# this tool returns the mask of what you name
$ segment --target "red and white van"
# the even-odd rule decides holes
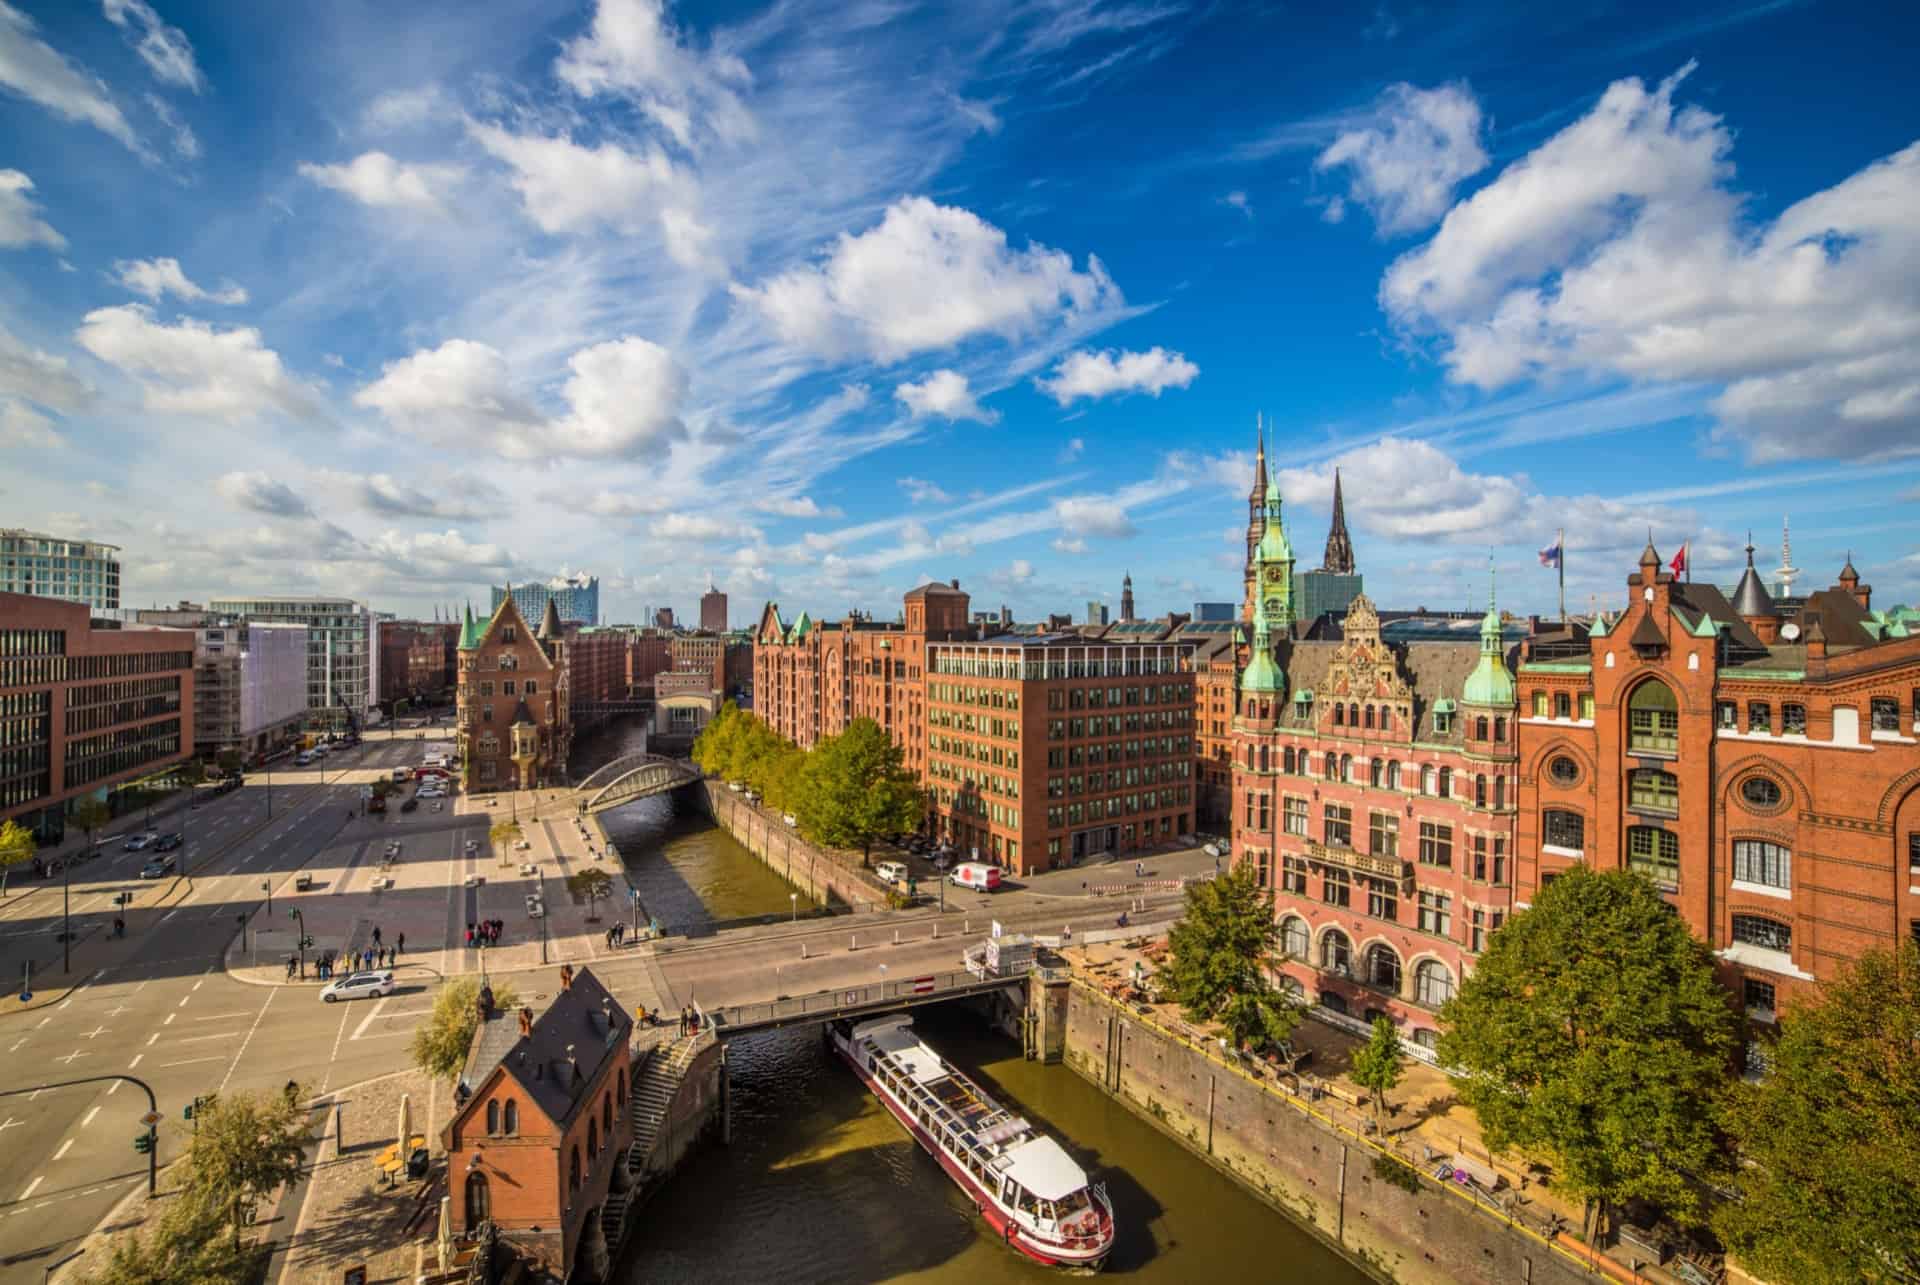
[[[1000,869],[983,863],[969,863],[958,864],[947,876],[949,882],[960,887],[971,888],[982,893],[997,891],[1002,882]]]

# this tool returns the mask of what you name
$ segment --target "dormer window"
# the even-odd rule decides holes
[[[509,625],[502,628],[500,641],[505,644],[514,644],[517,640],[517,629],[513,626]]]

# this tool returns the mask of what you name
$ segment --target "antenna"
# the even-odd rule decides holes
[[[1780,584],[1782,596],[1791,596],[1793,581],[1800,571],[1793,564],[1791,555],[1790,534],[1790,524],[1787,515],[1783,515],[1782,550],[1782,563],[1776,574]]]

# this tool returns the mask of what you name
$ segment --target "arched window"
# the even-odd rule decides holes
[[[1497,810],[1505,809],[1505,801],[1504,776],[1496,776],[1493,781],[1493,807]]]
[[[1258,770],[1265,773],[1269,768],[1269,747],[1264,744],[1258,747]]]
[[[603,1094],[602,1124],[607,1134],[610,1145],[613,1137],[613,1103],[611,1094]]]
[[[1384,943],[1376,943],[1368,948],[1365,957],[1365,978],[1369,985],[1398,994],[1401,983],[1401,963],[1396,953]]]
[[[1351,966],[1351,943],[1345,934],[1337,929],[1329,929],[1322,938],[1320,945],[1320,968],[1347,974]]]
[[[1424,794],[1431,796],[1437,793],[1437,771],[1432,765],[1424,765],[1421,770],[1421,787]]]
[[[1369,784],[1376,788],[1382,786],[1384,774],[1384,762],[1378,758],[1373,758],[1369,764]]]
[[[508,1135],[517,1135],[518,1129],[518,1115],[517,1102],[509,1100],[504,1104],[503,1115],[503,1132]]]
[[[1340,776],[1338,756],[1329,750],[1324,756],[1325,778],[1330,781],[1337,781]]]
[[[599,1152],[599,1122],[597,1118],[590,1117],[588,1122],[589,1126],[587,1136],[587,1157],[590,1164]]]
[[[480,1172],[472,1172],[467,1177],[465,1187],[465,1228],[471,1232],[490,1219],[490,1194],[487,1176]]]
[[[1629,700],[1629,749],[1668,753],[1677,752],[1678,736],[1678,704],[1674,692],[1659,680],[1649,679],[1634,689]]]
[[[1283,771],[1288,774],[1294,774],[1296,770],[1296,750],[1290,746],[1283,750]]]
[[[1488,739],[1489,727],[1489,722],[1486,717],[1482,716],[1475,721],[1475,740],[1484,741]]]
[[[1544,844],[1580,853],[1584,848],[1584,819],[1580,814],[1562,810],[1549,810],[1543,813],[1542,835]]]
[[[1286,954],[1304,960],[1310,956],[1310,935],[1306,922],[1297,916],[1289,916],[1281,923],[1280,942],[1282,951]]]
[[[577,1191],[581,1182],[581,1163],[579,1147],[576,1143],[570,1150],[568,1181],[568,1188],[569,1192]]]
[[[1400,766],[1397,761],[1387,763],[1386,776],[1386,788],[1399,790],[1401,784],[1400,779]]]
[[[1367,729],[1373,729],[1375,721],[1374,718],[1375,711],[1373,706],[1370,704],[1364,708],[1364,727]]]
[[[1344,726],[1344,707],[1337,702],[1332,705],[1333,719],[1333,726]]]
[[[616,1104],[623,1107],[626,1101],[627,1083],[627,1071],[625,1067],[620,1067],[618,1074],[616,1088]]]
[[[1507,721],[1505,717],[1497,717],[1494,721],[1494,740],[1499,743],[1504,743],[1507,738]]]
[[[496,1100],[489,1100],[486,1106],[486,1130],[488,1134],[497,1134],[500,1130],[500,1103]]]
[[[1439,769],[1438,776],[1438,796],[1443,797],[1452,797],[1453,792],[1452,773],[1451,767],[1444,766]]]
[[[1440,1007],[1454,995],[1454,979],[1447,967],[1439,961],[1430,959],[1421,961],[1416,967],[1415,984],[1417,1001],[1424,1005]]]
[[[1487,778],[1483,775],[1476,775],[1474,781],[1474,806],[1484,808],[1487,804]]]
[[[1339,764],[1340,771],[1339,778],[1342,782],[1349,783],[1353,782],[1352,759],[1351,754],[1341,754]]]

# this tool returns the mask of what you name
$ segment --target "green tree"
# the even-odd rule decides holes
[[[1265,988],[1279,937],[1270,900],[1252,867],[1244,864],[1215,879],[1196,882],[1187,886],[1185,913],[1169,932],[1169,954],[1160,978],[1193,1021],[1216,1019],[1235,994],[1258,994]]]
[[[221,751],[217,757],[217,763],[223,775],[229,777],[237,776],[241,771],[243,766],[243,757],[239,750],[234,748],[229,748]]]
[[[414,1065],[435,1078],[455,1079],[463,1067],[479,1020],[477,1009],[480,986],[478,979],[468,977],[450,980],[439,991],[429,1012],[414,1031],[409,1050]],[[502,982],[493,984],[495,1010],[508,1012],[517,1005],[517,994],[509,983]]]
[[[734,740],[739,735],[745,715],[734,701],[723,702],[722,707],[696,738],[692,750],[692,758],[707,774],[724,776]]]
[[[69,814],[70,821],[82,830],[89,844],[97,830],[110,823],[113,815],[107,803],[99,799],[87,797],[75,804]]]
[[[787,814],[795,813],[802,791],[802,780],[807,757],[805,752],[789,746],[772,759],[762,771],[762,795],[769,807]]]
[[[808,755],[800,777],[798,820],[804,832],[818,841],[836,847],[860,847],[864,866],[870,865],[871,844],[876,838],[919,828],[925,799],[917,779],[904,768],[901,750],[873,720],[863,717],[853,721],[842,734],[824,740]]]
[[[4,895],[7,878],[13,866],[25,864],[34,857],[37,846],[37,841],[33,831],[13,820],[9,819],[0,824],[0,895]]]
[[[1820,996],[1785,1013],[1768,1074],[1757,1083],[1737,1085],[1729,1097],[1726,1124],[1747,1164],[1735,1180],[1744,1197],[1715,1209],[1715,1229],[1749,1269],[1771,1280],[1839,1285],[1848,1282],[1913,1282],[1920,1276],[1920,1102],[1920,949],[1909,941],[1893,952],[1868,952],[1824,985]]]
[[[201,784],[206,778],[205,764],[199,758],[188,758],[178,765],[176,772],[180,780],[189,787]]]
[[[516,820],[502,819],[492,824],[489,829],[489,841],[496,848],[504,848],[522,837],[522,827]]]
[[[598,922],[597,903],[612,892],[612,880],[606,871],[590,865],[567,877],[566,886],[571,894],[588,902],[589,909],[588,922]]]
[[[1236,991],[1223,1004],[1219,1014],[1219,1021],[1236,1048],[1268,1049],[1286,1042],[1296,1029],[1302,1017],[1301,1009],[1284,994],[1261,979],[1257,978],[1248,983],[1248,989]]]
[[[113,1239],[106,1260],[81,1278],[85,1285],[236,1285],[251,1278],[249,1252],[236,1250],[228,1233],[225,1207],[202,1192],[190,1189],[176,1193],[147,1228]]]
[[[1654,1202],[1685,1223],[1699,1219],[1698,1182],[1714,1173],[1723,1155],[1716,1110],[1727,1084],[1735,1042],[1735,1020],[1726,994],[1714,979],[1711,955],[1642,875],[1625,871],[1595,872],[1577,866],[1548,885],[1492,938],[1477,965],[1441,1013],[1440,1064],[1459,1069],[1456,1085],[1464,1102],[1476,1111],[1491,1149],[1538,1152],[1554,1163],[1556,1187],[1590,1200],[1602,1228],[1608,1207],[1636,1196]]]
[[[1374,1019],[1369,1042],[1354,1055],[1350,1074],[1355,1083],[1369,1090],[1373,1097],[1373,1106],[1376,1124],[1381,1121],[1386,1096],[1401,1080],[1405,1062],[1405,1054],[1395,1026],[1390,1017],[1380,1016]]]
[[[196,1110],[195,1130],[180,1164],[185,1187],[221,1210],[231,1230],[233,1249],[239,1250],[244,1228],[251,1223],[258,1203],[280,1186],[297,1181],[301,1173],[304,1148],[313,1130],[298,1085],[288,1091],[208,1096]]]

